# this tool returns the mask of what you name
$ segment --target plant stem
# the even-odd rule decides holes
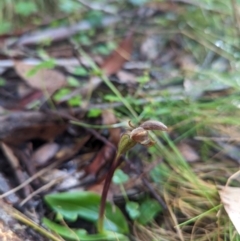
[[[101,201],[100,205],[99,214],[98,225],[97,223],[98,232],[101,233],[103,232],[103,224],[104,220],[105,206],[106,204],[108,191],[110,186],[111,182],[114,172],[119,165],[121,164],[122,160],[120,160],[120,156],[121,155],[117,154],[114,160],[106,177],[103,188],[101,197]]]

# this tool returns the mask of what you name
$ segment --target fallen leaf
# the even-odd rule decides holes
[[[120,43],[118,47],[104,62],[101,66],[101,68],[105,73],[108,77],[109,76],[116,73],[116,72],[120,70],[124,63],[129,60],[131,56],[133,40],[133,36],[131,32],[121,43]]]
[[[118,74],[116,74],[118,78],[120,83],[123,84],[135,84],[137,83],[137,79],[136,75],[135,75],[131,73],[126,71],[121,71],[121,70],[116,73]]]
[[[53,142],[52,143],[48,143],[44,145],[43,145],[34,152],[31,158],[32,163],[36,166],[46,165],[46,164],[49,160],[55,156],[59,149],[60,148],[58,144]]]
[[[229,217],[236,229],[239,235],[240,233],[240,188],[236,187],[222,186],[220,186],[219,194],[224,207]]]
[[[63,87],[67,84],[67,81],[65,75],[58,71],[54,69],[52,69],[42,68],[37,71],[33,75],[29,76],[29,72],[33,69],[34,65],[28,64],[20,60],[15,60],[14,62],[14,66],[16,71],[19,75],[22,78],[33,88],[39,89],[43,91],[45,93],[47,91],[48,95],[52,95],[55,91]]]
[[[147,37],[142,44],[141,47],[140,52],[141,50],[141,54],[147,58],[147,60],[152,60],[156,59],[159,54],[160,53],[162,48],[164,45],[164,41],[155,37],[154,37],[150,36],[152,37]],[[161,43],[162,41],[162,45]],[[162,46],[159,46],[160,45]]]
[[[107,110],[103,110],[102,115],[102,125],[109,125],[117,123],[117,121],[116,116],[115,116],[113,111],[108,109]],[[109,128],[109,134],[110,132],[109,140],[110,142],[116,146],[117,146],[120,139],[120,136],[121,132],[120,128]]]

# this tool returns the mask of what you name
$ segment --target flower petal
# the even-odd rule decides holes
[[[153,120],[150,120],[146,121],[139,126],[146,130],[156,130],[167,131],[168,128],[161,122]]]
[[[130,134],[130,138],[134,141],[138,143],[141,143],[148,140],[149,139],[148,135],[148,131],[147,131],[141,127],[139,127],[134,129],[133,129]]]

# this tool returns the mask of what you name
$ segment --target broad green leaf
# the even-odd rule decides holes
[[[114,173],[114,175],[112,181],[116,184],[122,184],[128,181],[129,179],[128,175],[125,174],[121,169],[117,169]]]
[[[134,220],[140,216],[139,208],[139,204],[136,202],[128,201],[126,204],[126,210],[128,213],[131,219]]]
[[[56,213],[60,213],[66,219],[70,221],[77,221],[78,216],[82,218],[92,222],[96,224],[98,219],[99,211],[99,206],[101,197],[95,193],[89,192],[68,192],[62,193],[53,194],[45,196],[45,201]],[[128,233],[129,231],[126,219],[118,207],[114,207],[109,203],[106,204],[106,209],[104,223],[104,229],[115,232],[124,233]]]
[[[145,225],[153,220],[155,217],[162,209],[158,202],[156,200],[152,199],[147,199],[147,200],[143,202],[140,206],[139,211],[140,211],[140,215],[137,219],[137,221],[143,225]]]
[[[71,229],[65,226],[60,225],[54,222],[53,222],[46,218],[44,218],[43,221],[43,223],[46,227],[55,232],[64,238],[68,240],[77,241],[113,241],[117,240],[122,241],[129,241],[128,237],[125,236],[121,234],[112,232],[106,232],[102,234],[87,234],[86,230],[82,229]]]

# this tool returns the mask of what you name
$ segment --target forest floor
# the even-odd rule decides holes
[[[0,197],[6,205],[10,204],[18,215],[13,216],[27,225],[33,224],[47,240],[79,240],[196,241],[240,241],[240,185],[239,181],[240,147],[239,109],[240,77],[240,27],[239,4],[235,1],[206,0],[201,2],[192,0],[153,1],[129,0],[119,2],[107,0],[100,2],[75,1],[67,0],[68,4],[55,0],[57,9],[47,4],[17,2],[14,10],[7,5],[1,11],[2,25],[0,29],[0,137],[1,144],[0,157]],[[168,127],[167,131],[150,131],[149,135],[154,144],[149,147],[137,144],[123,156],[121,167],[115,172],[108,196],[104,226],[105,233],[97,233],[98,210],[105,178],[114,159],[121,135],[149,120],[160,121]]]

